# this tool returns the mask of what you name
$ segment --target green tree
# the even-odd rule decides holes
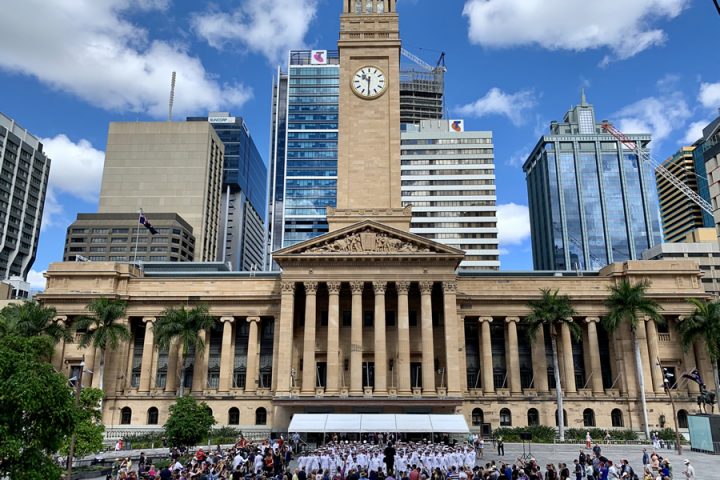
[[[14,335],[24,337],[47,336],[56,343],[61,340],[68,340],[72,338],[70,332],[61,321],[55,319],[57,314],[55,309],[51,307],[45,307],[35,301],[27,301],[8,305],[0,311],[0,335]]]
[[[131,339],[131,333],[127,326],[122,324],[118,321],[125,316],[127,305],[125,301],[101,297],[90,302],[86,308],[92,315],[79,317],[76,322],[76,329],[84,331],[80,340],[80,346],[84,348],[88,347],[100,349],[99,382],[100,389],[104,391],[104,380],[105,358],[107,350],[116,350],[121,343]]]
[[[77,415],[71,389],[65,377],[54,371],[53,367],[44,360],[52,354],[52,345],[47,338],[37,337],[3,336],[0,340],[0,478],[31,480],[60,479],[61,469],[53,462],[51,457],[71,435],[75,427]]]
[[[74,432],[76,436],[75,453],[76,458],[101,451],[103,447],[103,436],[105,429],[102,423],[102,419],[101,410],[99,406],[103,397],[103,391],[95,388],[82,388],[80,398],[80,405],[77,414]],[[70,437],[61,450],[64,456],[69,453]]]
[[[679,329],[682,345],[686,351],[693,345],[696,340],[704,340],[708,355],[712,363],[714,379],[716,387],[716,400],[720,407],[720,377],[718,367],[718,361],[720,361],[720,303],[717,301],[710,302],[696,299],[690,299],[689,301],[695,308],[692,314],[679,323]]]
[[[605,328],[610,334],[616,333],[623,322],[627,322],[631,330],[639,392],[640,394],[644,430],[646,438],[650,438],[645,387],[645,382],[639,343],[637,337],[638,324],[647,317],[659,324],[665,323],[659,311],[663,309],[656,301],[648,297],[646,293],[651,284],[646,281],[632,283],[626,279],[621,279],[617,284],[609,287],[609,294],[604,303],[609,313],[601,320]],[[650,359],[652,365],[655,359]]]
[[[194,348],[195,358],[199,358],[205,347],[204,339],[199,334],[200,329],[209,332],[214,324],[214,320],[209,314],[209,308],[205,305],[199,305],[188,310],[183,305],[178,308],[170,307],[164,310],[154,326],[154,335],[156,346],[159,350],[169,350],[170,344],[174,342],[178,343],[181,349],[181,375],[179,391],[180,396],[184,396],[184,384],[187,353]],[[176,372],[168,372],[169,375]]]
[[[205,402],[198,403],[193,397],[188,395],[179,398],[174,405],[170,407],[168,419],[164,427],[165,433],[172,446],[195,446],[201,441],[207,438],[211,428],[216,423],[208,406]]]
[[[572,316],[576,313],[571,304],[570,298],[566,295],[559,295],[558,290],[541,289],[541,299],[528,301],[528,306],[531,311],[525,320],[528,326],[528,335],[532,343],[540,329],[547,325],[550,332],[555,383],[557,410],[557,414],[559,437],[561,441],[565,441],[565,434],[563,402],[563,395],[559,370],[557,339],[563,324],[567,325],[572,335],[577,341],[581,336],[580,326],[572,321]]]

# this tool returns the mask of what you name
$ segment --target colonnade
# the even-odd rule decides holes
[[[350,378],[348,393],[352,396],[363,395],[362,366],[364,351],[371,352],[375,367],[372,395],[382,396],[389,394],[388,379],[389,364],[386,317],[386,297],[388,282],[382,281],[370,282],[374,299],[374,309],[373,340],[371,345],[363,345],[363,322],[362,297],[367,282],[361,281],[349,281],[351,296],[351,313],[349,362]],[[457,334],[458,328],[456,285],[454,281],[442,281],[443,301],[445,369],[444,374],[447,379],[447,395],[459,396],[462,390],[461,383],[460,354]],[[287,396],[294,388],[294,384],[291,346],[294,338],[294,311],[296,282],[283,282],[281,289],[281,309],[279,330],[279,344],[286,346],[278,354],[278,373],[277,396]],[[331,280],[326,282],[328,294],[328,320],[326,349],[327,367],[327,378],[324,392],[328,395],[340,394],[341,385],[340,376],[343,369],[340,363],[340,295],[341,281]],[[397,362],[392,365],[398,381],[397,395],[408,395],[412,394],[410,363],[409,290],[411,281],[395,281],[397,296]],[[302,353],[303,365],[300,392],[301,396],[315,394],[317,317],[317,298],[318,282],[303,282],[305,302]],[[438,394],[435,375],[435,362],[432,314],[432,292],[435,281],[419,281],[418,285],[420,292],[420,320],[422,376],[422,396],[433,396]]]

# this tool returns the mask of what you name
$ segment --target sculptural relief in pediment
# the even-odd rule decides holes
[[[378,232],[370,229],[358,232],[355,232],[339,238],[331,239],[321,244],[313,246],[301,253],[310,254],[337,253],[348,254],[386,254],[409,253],[430,253],[433,251],[426,246],[422,245],[400,238],[389,235],[384,232]]]

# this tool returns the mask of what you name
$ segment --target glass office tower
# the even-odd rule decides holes
[[[314,50],[290,51],[287,75],[280,72],[274,80],[271,138],[272,160],[271,165],[270,250],[274,251],[320,235],[327,232],[326,207],[336,206],[339,87],[339,51]]]
[[[527,181],[532,238],[533,260],[535,270],[597,270],[610,263],[640,258],[643,251],[661,242],[658,200],[653,169],[630,150],[611,135],[603,131],[600,124],[596,123],[593,106],[587,103],[583,94],[582,102],[567,113],[562,123],[551,122],[550,134],[542,137],[523,166]],[[629,135],[642,149],[646,149],[651,139],[649,134]]]
[[[263,270],[266,263],[266,256],[267,235],[265,225],[267,206],[267,169],[246,125],[242,118],[233,116],[228,112],[210,112],[208,117],[188,117],[187,121],[205,121],[211,123],[216,133],[225,146],[225,152],[223,170],[223,186],[221,207],[222,219],[220,226],[217,258],[222,261],[229,261],[233,269],[242,271]]]

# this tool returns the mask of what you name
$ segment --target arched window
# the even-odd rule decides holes
[[[568,425],[568,417],[567,412],[564,408],[563,410],[564,416],[563,414],[564,419],[563,423],[566,428]],[[558,412],[556,409],[555,416],[555,422],[556,426],[559,426],[558,417]]]
[[[150,425],[157,425],[158,423],[158,409],[155,407],[150,407],[147,412],[147,424]]]
[[[127,425],[131,424],[132,410],[128,407],[123,407],[121,410],[121,422],[119,422],[123,425]]]
[[[539,413],[537,409],[533,408],[532,408],[528,410],[527,414],[527,418],[528,426],[539,426],[540,424],[539,417]]]
[[[235,407],[233,407],[229,409],[228,418],[228,424],[231,425],[239,425],[239,409]]]
[[[623,415],[621,410],[617,409],[613,409],[611,413],[611,419],[613,428],[614,427],[624,427]]]
[[[266,425],[267,421],[267,412],[265,408],[261,407],[256,410],[255,415],[255,424],[258,425]]]
[[[475,408],[472,412],[471,421],[473,426],[478,426],[482,425],[483,422],[484,424],[484,414],[481,408]]]
[[[677,414],[678,420],[678,427],[681,428],[688,428],[688,414],[686,410],[679,410]]]
[[[503,408],[500,412],[500,426],[512,426],[512,421],[511,412],[508,408]]]
[[[596,425],[595,419],[595,415],[593,410],[588,408],[583,411],[583,423],[585,427],[595,427]]]

